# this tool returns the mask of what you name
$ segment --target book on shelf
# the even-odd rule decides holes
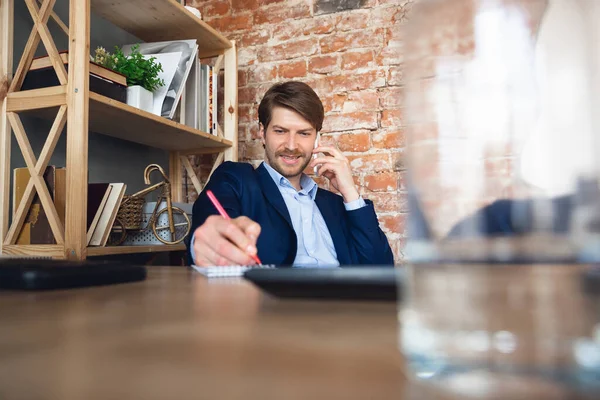
[[[106,201],[103,209],[99,217],[95,228],[92,234],[89,244],[91,246],[105,246],[108,240],[109,235],[117,215],[118,210],[121,204],[126,188],[126,184],[122,183],[110,183],[110,192]]]
[[[87,217],[87,223],[86,228],[87,236],[86,234],[87,245],[89,245],[100,218],[108,200],[112,188],[109,183],[93,183],[88,185]]]
[[[199,60],[196,57],[193,62],[193,65],[187,80],[184,92],[183,92],[180,104],[181,116],[180,122],[194,129],[200,129],[199,121],[200,119],[200,110],[199,105],[201,93]]]
[[[200,64],[200,100],[199,109],[200,121],[198,129],[210,134],[217,135],[217,88],[218,72],[212,66],[204,64]]]

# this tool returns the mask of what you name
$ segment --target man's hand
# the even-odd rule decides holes
[[[207,218],[205,222],[194,231],[194,246],[192,250],[194,252],[195,264],[199,266],[251,265],[255,264],[255,261],[249,256],[257,254],[256,242],[261,230],[260,225],[248,218],[244,216],[239,217],[231,220],[227,220],[220,216],[213,215]]]
[[[313,150],[313,154],[320,153],[326,154],[326,156],[317,158],[310,163],[310,167],[318,166],[319,175],[324,176],[329,179],[334,188],[340,192],[344,199],[344,202],[348,203],[357,199],[361,196],[355,186],[349,161],[339,150],[332,147],[324,146],[319,146]]]

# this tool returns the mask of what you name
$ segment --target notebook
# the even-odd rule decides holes
[[[265,265],[243,266],[215,266],[203,267],[192,265],[192,268],[201,274],[209,278],[241,277],[247,271],[253,269],[271,269],[275,268],[275,265]]]

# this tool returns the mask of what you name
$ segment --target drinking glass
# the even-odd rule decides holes
[[[400,346],[413,378],[468,396],[498,398],[561,398],[565,396],[597,396],[600,392],[600,297],[592,290],[583,290],[592,264],[600,259],[600,197],[599,182],[600,72],[600,2],[593,0],[418,0],[401,26],[404,41],[405,121],[410,191],[409,239],[403,297],[399,310]]]

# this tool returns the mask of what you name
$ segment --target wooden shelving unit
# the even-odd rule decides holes
[[[196,17],[175,0],[70,0],[68,25],[59,20],[52,10],[56,0],[24,0],[35,24],[17,68],[13,75],[13,0],[1,0],[0,5],[0,192],[0,254],[44,256],[82,260],[91,256],[184,250],[184,245],[86,247],[87,176],[88,172],[88,132],[90,131],[170,151],[169,172],[174,191],[174,201],[183,201],[181,179],[183,168],[189,173],[195,186],[199,190],[199,183],[185,155],[197,153],[218,153],[217,162],[237,159],[237,56],[235,44]],[[215,68],[224,69],[224,120],[217,136],[203,132],[149,113],[89,91],[90,13],[91,11],[145,41],[156,41],[186,39],[197,39],[199,58],[216,57]],[[65,123],[68,131],[66,160],[67,180],[66,219],[63,226],[43,181],[42,177]],[[16,236],[20,230],[30,204],[36,191],[49,220],[57,245],[16,245]],[[29,169],[31,178],[23,199],[9,225],[10,161],[11,132],[14,132]],[[45,46],[61,85],[56,87],[24,91],[19,91],[25,75],[29,69],[36,49],[40,41]],[[37,159],[33,153],[19,115],[31,113],[54,120],[46,145]],[[69,37],[69,70],[65,70],[47,26],[48,21],[52,16]]]

